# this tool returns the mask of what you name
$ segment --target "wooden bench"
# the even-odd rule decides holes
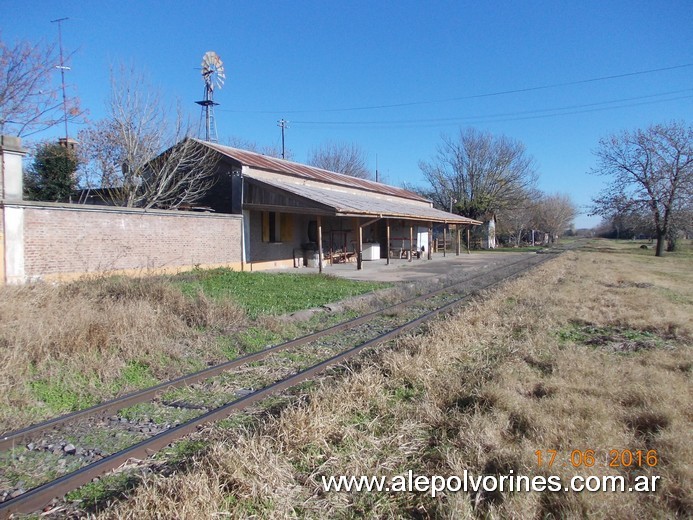
[[[355,253],[345,250],[339,250],[326,254],[326,259],[330,260],[333,263],[344,263],[351,262],[355,261]]]

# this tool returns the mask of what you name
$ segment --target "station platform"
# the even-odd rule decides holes
[[[388,282],[410,282],[431,279],[439,280],[450,275],[454,275],[462,270],[472,270],[488,268],[513,262],[523,255],[534,255],[534,252],[496,252],[474,251],[469,254],[465,252],[457,256],[453,253],[433,253],[431,261],[425,257],[418,259],[391,259],[388,266],[385,259],[364,261],[362,270],[357,270],[355,261],[324,266],[323,274],[335,276],[354,280]],[[289,272],[312,273],[318,273],[318,268],[301,267],[293,269]],[[274,272],[288,272],[284,269]]]

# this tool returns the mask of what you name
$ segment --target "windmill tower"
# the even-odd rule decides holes
[[[203,55],[201,66],[201,72],[203,80],[205,84],[204,100],[195,102],[202,107],[201,121],[203,116],[205,121],[205,129],[204,140],[212,142],[218,142],[218,138],[214,113],[214,106],[219,104],[213,101],[214,88],[221,89],[225,80],[225,75],[222,61],[214,51],[208,51]]]

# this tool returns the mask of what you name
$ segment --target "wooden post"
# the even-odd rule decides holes
[[[357,270],[362,270],[362,245],[363,231],[360,225],[360,220],[356,217],[356,222],[358,230],[357,254]]]
[[[444,223],[444,227],[443,229],[444,233],[443,256],[446,257],[447,241],[447,225],[448,224]]]
[[[470,226],[467,226],[467,253],[470,254]]]
[[[409,257],[409,261],[410,263],[413,259],[413,253],[412,255],[413,249],[413,225],[410,223],[409,229],[410,233],[410,238]]]
[[[461,238],[460,236],[461,232],[459,224],[457,225],[456,226],[456,256],[460,256],[461,245],[460,240],[461,242]]]
[[[432,234],[433,228],[432,222],[429,222],[428,231],[428,248],[427,259],[430,260],[432,259],[432,247],[431,247],[433,240]]]
[[[390,265],[390,220],[386,218],[386,265]]]
[[[317,217],[317,232],[319,260],[319,273],[322,273],[323,267],[323,260],[322,237],[322,232],[321,217],[319,214]]]

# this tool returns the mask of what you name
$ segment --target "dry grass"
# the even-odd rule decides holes
[[[0,401],[0,431],[6,431],[59,412],[80,407],[155,380],[172,376],[195,367],[200,361],[220,353],[210,346],[211,340],[201,329],[222,329],[235,326],[244,320],[244,312],[229,300],[213,301],[201,294],[194,298],[187,297],[164,279],[97,278],[63,285],[43,284],[0,288],[0,364],[3,368],[2,391]]]
[[[688,517],[693,510],[691,382],[693,317],[693,270],[688,257],[657,259],[625,254],[613,255],[597,253],[569,253],[440,323],[424,336],[401,340],[396,351],[385,351],[343,377],[323,379],[305,400],[251,430],[213,430],[204,434],[214,439],[207,453],[193,461],[189,470],[166,476],[149,476],[129,498],[100,513],[98,518],[331,517],[502,518],[653,518]],[[424,493],[323,493],[320,484],[321,475],[398,475],[410,470],[419,475],[461,475],[465,468],[474,474],[558,474],[565,478],[578,474],[661,475],[657,493],[559,493],[447,494],[434,499]],[[657,467],[632,470],[607,467],[605,457],[610,449],[656,449],[661,460]],[[599,462],[592,468],[537,468],[535,450],[556,449],[565,463],[573,450],[596,450]],[[613,329],[615,338],[648,338],[635,352],[609,348],[609,337],[594,345],[583,340],[589,328],[598,328],[603,336]]]

